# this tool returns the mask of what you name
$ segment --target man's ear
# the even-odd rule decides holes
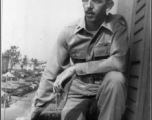
[[[110,11],[114,5],[114,4],[113,0],[109,0],[107,4],[107,7],[106,12]]]

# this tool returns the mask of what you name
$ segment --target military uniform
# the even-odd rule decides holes
[[[125,20],[121,15],[116,15],[108,14],[103,24],[99,28],[95,35],[89,33],[85,26],[85,18],[80,19],[64,28],[59,36],[58,40],[52,52],[47,64],[34,99],[33,110],[43,106],[44,104],[52,99],[54,95],[52,91],[54,81],[59,74],[70,66],[70,58],[76,67],[76,73],[75,77],[72,82],[69,92],[67,101],[62,111],[61,118],[63,120],[86,120],[87,112],[98,117],[99,120],[120,120],[123,113],[125,109],[126,91],[126,80],[124,75],[126,67],[126,60],[128,48],[127,25]]]

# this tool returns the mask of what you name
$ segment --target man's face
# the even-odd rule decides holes
[[[82,0],[83,5],[85,14],[86,20],[92,22],[90,21],[95,22],[101,19],[105,16],[107,8],[108,0]]]

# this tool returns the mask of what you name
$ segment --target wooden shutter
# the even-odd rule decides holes
[[[147,111],[149,110],[145,108],[144,102],[147,101],[145,98],[150,99],[150,97],[146,94],[149,90],[150,92],[150,87],[147,87],[150,80],[148,77],[149,75],[149,63],[150,55],[149,51],[150,51],[149,47],[150,39],[150,15],[150,0],[135,0],[133,14],[132,27],[131,32],[130,57],[129,65],[130,65],[129,69],[128,84],[128,94],[127,107],[125,115],[125,120],[149,120],[148,117],[145,117],[145,113],[144,110],[148,110]],[[150,115],[150,113],[146,115]],[[149,101],[148,101],[149,103],[151,102]]]

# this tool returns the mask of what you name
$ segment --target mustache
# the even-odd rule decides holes
[[[85,13],[88,14],[94,14],[94,12],[89,10],[86,10]]]
[[[84,13],[89,14],[93,14],[95,13],[91,11],[87,11]]]

